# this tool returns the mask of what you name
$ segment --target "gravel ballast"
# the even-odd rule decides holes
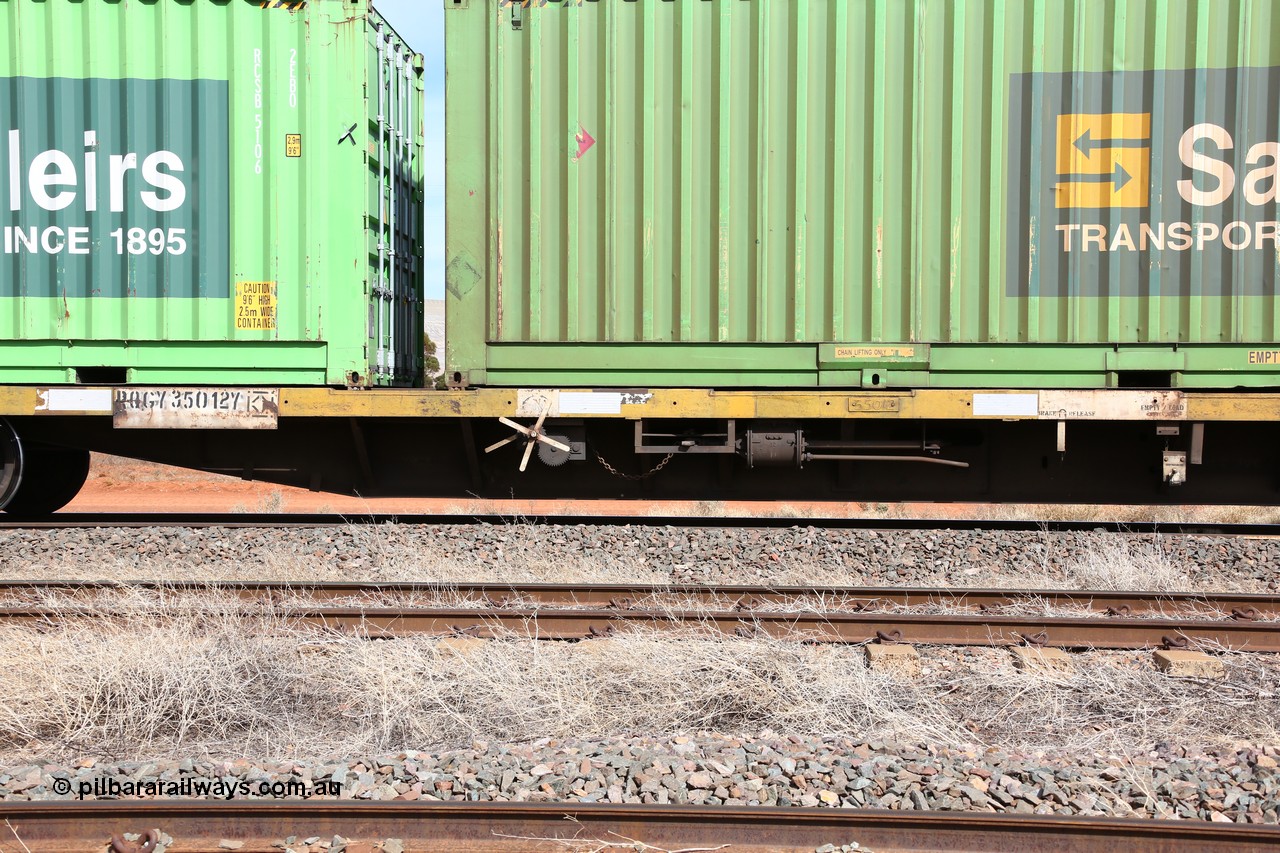
[[[1088,588],[1206,589],[1263,592],[1280,590],[1280,539],[1249,539],[1203,535],[1162,535],[1097,532],[824,529],[820,528],[754,529],[582,525],[568,526],[458,524],[431,526],[385,525],[379,527],[202,529],[179,528],[26,530],[0,530],[0,578],[98,578],[387,580],[550,581],[684,583],[808,583],[830,585],[1050,586]]]
[[[661,739],[546,740],[516,745],[475,742],[465,749],[437,752],[411,751],[332,762],[171,761],[140,763],[82,762],[72,765],[19,765],[0,769],[0,800],[59,799],[88,799],[129,797],[107,793],[112,786],[216,786],[205,798],[254,798],[263,791],[312,790],[318,782],[335,783],[342,799],[647,803],[865,807],[905,810],[972,810],[1006,813],[1184,818],[1228,822],[1277,823],[1280,783],[1275,749],[1244,749],[1188,755],[1169,745],[1139,756],[1023,754],[836,739],[809,740],[766,733],[748,738],[709,733]]]
[[[910,680],[867,671],[859,649],[723,638],[627,636],[578,644],[548,644],[513,636],[497,645],[419,638],[377,643],[310,632],[267,614],[247,629],[228,602],[200,615],[162,601],[154,611],[89,626],[73,622],[7,631],[8,692],[0,703],[0,800],[61,799],[146,796],[254,797],[332,780],[342,798],[773,805],[1128,816],[1276,824],[1280,817],[1278,666],[1274,656],[1227,653],[1225,679],[1174,681],[1156,672],[1147,654],[1090,652],[1077,655],[1074,675],[1019,673],[1005,650],[923,648],[921,673]],[[8,579],[332,580],[692,583],[1040,587],[1266,592],[1280,590],[1280,540],[1100,532],[776,529],[461,524],[297,529],[85,529],[0,531],[0,577]],[[269,761],[223,756],[330,755],[330,759]]]

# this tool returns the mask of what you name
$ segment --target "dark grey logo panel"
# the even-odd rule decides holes
[[[1277,173],[1280,168],[1280,68],[1234,68],[1130,72],[1030,73],[1011,77],[1009,119],[1007,293],[1012,296],[1110,296],[1275,295],[1280,274],[1280,215],[1277,211]]]
[[[0,79],[0,297],[66,297],[227,298],[230,294],[228,82],[211,80],[86,79],[14,77]]]

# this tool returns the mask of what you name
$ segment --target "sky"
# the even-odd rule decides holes
[[[413,49],[424,56],[424,97],[425,163],[424,174],[425,204],[424,227],[425,298],[430,299],[444,299],[444,79],[443,0],[374,0],[374,5]]]

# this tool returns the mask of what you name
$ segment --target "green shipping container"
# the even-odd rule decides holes
[[[41,0],[0,0],[0,376],[0,383],[91,383],[387,385],[420,384],[422,372],[422,62],[365,0]]]
[[[704,0],[675,2],[447,0],[445,6],[448,89],[447,369],[466,382],[491,385],[977,387],[1280,386],[1280,227],[1276,199],[1280,149],[1280,5],[1272,0]]]

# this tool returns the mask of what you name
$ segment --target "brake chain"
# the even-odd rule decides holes
[[[598,451],[593,448],[596,458],[609,473],[620,478],[631,481],[642,481],[657,474],[669,463],[676,454],[672,452],[667,455],[648,472],[641,474],[630,474],[619,471],[604,458]]]

